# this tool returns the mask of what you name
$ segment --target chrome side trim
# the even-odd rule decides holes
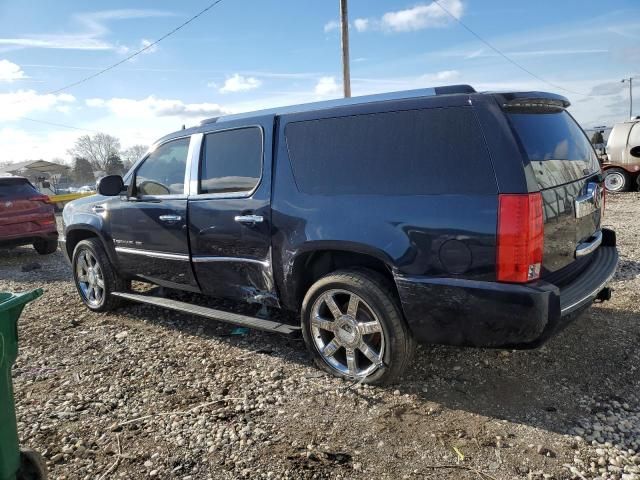
[[[187,167],[185,175],[185,195],[190,196],[197,194],[198,187],[199,169],[201,150],[204,134],[202,133],[192,134],[188,154]]]
[[[139,255],[155,258],[183,261],[189,261],[190,258],[189,255],[181,254],[175,254],[163,252],[152,251],[133,248],[123,247],[115,247],[116,252],[121,253]]]
[[[588,255],[597,249],[601,244],[603,239],[602,232],[599,230],[593,235],[594,239],[590,242],[585,242],[578,245],[575,252],[575,256],[576,258]]]
[[[191,260],[195,263],[221,262],[242,262],[258,264],[266,268],[270,266],[270,262],[266,260],[261,260],[248,258],[234,257],[207,256],[194,256]]]

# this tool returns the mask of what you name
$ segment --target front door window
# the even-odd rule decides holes
[[[137,170],[135,180],[135,192],[138,196],[183,195],[185,191],[185,174],[189,145],[189,138],[182,138],[162,145],[152,152]]]

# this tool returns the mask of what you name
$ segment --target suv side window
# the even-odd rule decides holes
[[[228,193],[232,192],[243,193],[252,192],[260,181],[262,168],[263,140],[261,130],[258,126],[210,133],[205,135],[201,163],[201,169],[198,192],[202,194]]]
[[[491,160],[480,127],[470,107],[450,107],[365,114],[295,122],[286,125],[285,134],[296,185],[301,192],[318,195],[413,195],[465,193],[470,194],[494,194],[497,188]]]
[[[185,193],[184,181],[190,138],[182,138],[164,144],[160,146],[148,156],[137,170],[135,176],[135,187],[138,195],[181,195]]]

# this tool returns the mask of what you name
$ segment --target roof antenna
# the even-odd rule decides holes
[[[184,130],[185,130],[185,124],[183,124],[181,129]]]

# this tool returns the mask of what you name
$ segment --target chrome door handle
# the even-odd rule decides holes
[[[104,213],[106,209],[105,208],[103,205],[94,205],[91,209],[94,213],[99,214]]]
[[[162,215],[158,217],[160,221],[165,222],[177,222],[183,219],[180,215]]]
[[[257,215],[239,215],[234,217],[234,220],[239,223],[254,225],[252,224],[262,223],[264,220],[263,216]]]

